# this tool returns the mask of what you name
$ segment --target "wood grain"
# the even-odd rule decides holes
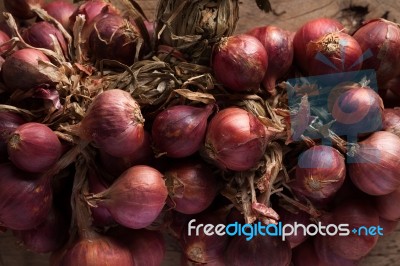
[[[320,17],[333,17],[337,16],[340,9],[350,6],[350,3],[363,6],[368,5],[370,12],[367,16],[367,18],[379,17],[389,11],[388,18],[393,21],[400,18],[400,1],[392,0],[385,1],[381,0],[367,0],[363,1],[357,0],[350,1],[342,0],[321,0],[317,1],[307,0],[270,0],[273,8],[276,13],[284,13],[279,16],[264,13],[257,8],[254,0],[243,0],[241,4],[240,13],[240,17],[237,32],[244,32],[254,27],[263,25],[272,24],[279,26],[288,30],[294,31],[305,22],[310,19]],[[40,266],[48,265],[48,255],[42,255],[34,254],[25,250],[17,244],[15,239],[9,232],[4,234],[0,235],[0,265],[11,266]],[[361,263],[362,266],[393,266],[400,265],[400,226],[395,232],[388,236],[382,237],[374,249]],[[179,247],[172,239],[169,239],[169,244],[167,248],[167,257],[164,266],[174,266],[179,265],[180,258]],[[149,19],[154,18],[157,4],[157,0],[139,0],[138,2],[142,7]]]

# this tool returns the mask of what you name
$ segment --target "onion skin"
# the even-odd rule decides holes
[[[346,176],[346,170],[344,158],[335,148],[323,145],[317,145],[307,150],[300,155],[297,167],[296,168],[296,177],[293,183],[290,185],[295,192],[306,197],[312,201],[318,203],[326,202],[332,199],[336,192],[341,188]]]
[[[344,204],[337,206],[333,211],[330,217],[329,217],[324,221],[338,225],[339,224],[349,224],[349,230],[363,226],[367,227],[379,225],[379,218],[378,214],[370,200],[360,199],[354,199],[348,201]],[[378,234],[374,236],[362,234],[363,235],[353,234],[351,233],[347,236],[342,236],[338,235],[321,237],[321,241],[326,242],[327,248],[340,257],[350,260],[359,260],[370,252],[376,244],[378,240]],[[316,247],[318,253],[318,244]]]
[[[228,169],[236,171],[244,171],[256,166],[266,150],[266,147],[271,137],[266,130],[264,125],[252,114],[242,109],[235,107],[231,107],[223,110],[216,114],[212,119],[209,124],[206,135],[204,155],[222,169]]]
[[[69,226],[66,217],[59,212],[54,209],[52,209],[47,217],[45,221],[35,228],[30,230],[18,231],[14,230],[13,235],[21,241],[25,248],[31,251],[38,253],[46,253],[55,251],[62,247],[67,239]]]
[[[11,48],[11,45],[2,45],[6,42],[10,40],[10,38],[8,34],[3,31],[0,30],[0,53],[1,53],[5,52]]]
[[[107,59],[118,61],[130,66],[134,61],[138,42],[141,37],[138,29],[127,20],[118,15],[109,14],[97,20],[96,20],[92,29],[89,35],[89,40],[88,40],[90,52],[93,57],[98,60]]]
[[[213,110],[213,105],[208,105],[202,108],[183,105],[176,105],[166,109],[157,115],[153,123],[152,130],[153,143],[156,150],[161,154],[166,153],[166,156],[174,158],[181,158],[190,156],[199,150],[203,143],[206,131],[208,117],[210,116]]]
[[[4,112],[0,112],[0,162],[4,162],[8,160],[7,144],[9,138],[14,131],[21,125],[27,122],[27,121],[18,114],[17,113],[2,111]]]
[[[35,17],[36,15],[35,13],[31,11],[31,7],[40,7],[44,4],[44,0],[4,0],[4,6],[6,10],[12,14],[12,15],[21,19],[30,19]]]
[[[299,246],[293,250],[292,262],[294,263],[294,266],[311,266],[309,265],[318,266],[330,266],[334,265],[349,266],[355,266],[359,264],[354,261],[348,260],[340,257],[330,251],[328,246],[327,248],[320,240],[318,236],[317,238],[311,239],[304,243]]]
[[[162,174],[152,167],[140,165],[131,167],[126,171],[106,190],[93,196],[94,202],[98,203],[98,206],[107,208],[117,223],[129,228],[136,229],[140,229],[149,226],[158,216],[164,206],[168,193]]]
[[[262,43],[265,48],[268,55],[268,66],[267,71],[263,79],[262,83],[268,92],[272,94],[276,93],[275,87],[276,81],[284,76],[289,70],[292,65],[293,61],[294,54],[293,41],[290,35],[291,33],[280,28],[275,26],[268,25],[268,26],[254,28],[246,34],[251,35],[255,37]]]
[[[24,90],[28,90],[43,84],[52,84],[53,82],[46,76],[38,71],[39,61],[50,62],[49,58],[44,54],[40,51],[34,49],[28,48],[18,50],[6,58],[2,66],[2,76],[5,84],[8,89],[12,91],[18,89]]]
[[[85,25],[90,25],[93,21],[94,23],[95,18],[100,15],[113,14],[117,14],[119,13],[117,9],[109,3],[106,2],[102,0],[89,0],[91,1],[87,1],[81,2],[81,3],[75,11],[70,17],[70,29],[71,31],[76,20],[76,16],[80,15],[84,15],[85,17]]]
[[[308,61],[307,56],[305,51],[307,51],[307,46],[311,41],[315,41],[325,35],[329,33],[343,31],[344,27],[341,23],[333,19],[325,18],[320,18],[311,20],[306,23],[295,33],[293,41],[294,49],[294,56],[296,64],[301,68],[301,70],[307,73],[308,65]]]
[[[237,266],[249,265],[266,266],[286,266],[290,265],[292,253],[289,245],[287,242],[283,242],[279,237],[263,236],[257,235],[250,240],[252,241],[246,241],[246,236],[235,236],[230,241],[225,256],[225,261],[226,265]],[[271,256],[266,257],[266,253]]]
[[[46,5],[42,8],[47,11],[47,13],[59,22],[65,28],[63,29],[69,30],[70,28],[70,18],[77,8],[75,5],[65,0],[56,0],[51,2],[44,4]]]
[[[17,230],[29,230],[34,228],[46,220],[51,208],[52,200],[52,193],[49,180],[47,178],[24,172],[18,169],[10,163],[0,164],[0,181],[2,185],[0,187],[0,225],[4,226],[10,229]]]
[[[33,122],[29,122],[18,127],[10,137],[8,144],[8,153],[12,162],[20,169],[28,172],[37,173],[46,171],[56,163],[62,154],[62,146],[56,134],[48,127],[42,124]]]
[[[360,46],[356,40],[351,36],[342,32],[333,32],[325,35],[315,41],[310,41],[307,45],[306,55],[307,53],[308,66],[307,70],[309,75],[322,75],[340,73],[341,78],[346,78],[346,73],[342,72],[355,71],[360,70],[362,65],[362,51]],[[318,60],[321,56],[325,59]],[[338,78],[336,74],[335,79]]]
[[[395,190],[395,191],[390,193],[386,195],[379,196],[374,198],[375,206],[381,218],[391,221],[396,221],[400,220],[400,209],[397,204],[400,202],[400,187]]]
[[[188,222],[192,217],[191,215],[187,215],[173,210],[171,210],[166,213],[165,219],[165,223],[167,230],[168,234],[175,238],[179,240],[181,237],[182,233],[186,226]]]
[[[68,55],[68,51],[67,44],[63,35],[54,25],[50,23],[45,21],[40,21],[42,22],[37,22],[32,25],[23,32],[22,36],[25,42],[29,44],[34,47],[48,49],[56,52],[56,47],[53,43],[53,40],[50,35],[53,35],[56,39],[65,57]]]
[[[80,136],[84,139],[93,141],[99,148],[113,156],[118,157],[123,157],[128,156],[135,152],[143,141],[144,135],[144,130],[143,126],[144,120],[137,102],[133,99],[129,93],[118,89],[111,89],[100,94],[94,99],[80,125]]]
[[[386,108],[383,110],[382,125],[382,130],[390,132],[400,137],[400,109],[390,109]]]
[[[91,212],[93,220],[92,224],[95,226],[102,227],[113,225],[115,222],[112,216],[108,210],[106,208],[102,207],[91,207]],[[89,193],[91,193],[95,194],[100,193],[104,191],[108,188],[108,186],[103,180],[102,181],[100,176],[93,171],[89,171],[88,178]]]
[[[315,264],[316,265],[321,266],[329,266],[333,265],[350,266],[358,266],[359,264],[358,260],[353,260],[344,258],[340,256],[333,252],[331,248],[329,246],[329,241],[323,237],[319,236],[315,236],[317,237],[313,239],[313,243],[314,251],[316,254],[316,258],[319,262],[319,264]],[[309,265],[314,265],[314,264],[308,264]]]
[[[166,250],[164,239],[161,233],[156,231],[143,230],[134,231],[134,235],[129,242],[128,246],[132,254],[135,265],[141,265],[156,266],[161,265],[164,259]]]
[[[161,232],[144,229],[136,230],[132,230],[125,228],[118,228],[118,226],[115,230],[109,231],[111,236],[120,241],[130,250],[135,265],[157,266],[161,265],[164,259],[166,251],[165,241],[163,236]]]
[[[375,19],[364,22],[363,24],[353,35],[361,47],[364,54],[368,51],[372,52],[372,57],[366,59],[363,63],[363,69],[375,69],[379,87],[379,88],[383,89],[384,84],[391,79],[400,75],[400,54],[399,50],[400,44],[400,28],[397,24],[384,19]]]
[[[235,92],[241,92],[257,90],[259,88],[267,70],[268,64],[268,55],[262,43],[256,38],[252,36],[242,34],[223,38],[214,48],[212,58],[212,66],[216,79],[226,87]]]
[[[362,191],[370,195],[383,195],[388,194],[396,190],[400,185],[400,175],[398,171],[400,164],[398,158],[398,154],[400,154],[400,138],[389,132],[383,131],[379,131],[374,133],[366,139],[358,144],[361,146],[355,151],[354,157],[350,157],[351,163],[348,165],[349,175],[354,184]]]
[[[87,238],[83,238],[76,242],[65,254],[62,259],[61,266],[75,266],[77,265],[82,266],[107,265],[135,265],[130,252],[129,249],[110,237],[97,235],[93,237]]]
[[[145,131],[144,136],[143,142],[139,144],[137,148],[133,153],[128,156],[118,158],[108,154],[101,150],[99,151],[101,164],[106,172],[116,178],[118,177],[125,171],[131,167],[137,165],[151,165],[154,159],[154,155],[153,150],[151,144],[151,138],[150,134]]]
[[[168,185],[169,194],[171,201],[169,205],[177,211],[186,214],[195,214],[203,211],[210,206],[217,194],[218,190],[218,183],[211,168],[206,164],[199,160],[192,160],[188,161],[181,161],[177,163],[165,172],[166,181]]]
[[[336,120],[332,126],[332,130],[339,135],[345,135],[355,137],[362,134],[369,133],[382,129],[382,112],[384,108],[382,98],[371,88],[357,83],[347,82],[340,84],[333,88],[328,100],[329,109],[334,120]]]

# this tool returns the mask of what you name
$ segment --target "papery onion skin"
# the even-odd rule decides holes
[[[50,62],[49,58],[44,54],[40,51],[34,49],[28,48],[18,50],[6,58],[3,64],[2,69],[2,75],[4,82],[6,86],[10,91],[14,91],[15,89],[28,90],[43,84],[52,84],[53,82],[45,75],[40,73],[38,69],[39,61]]]
[[[382,123],[382,130],[390,132],[400,137],[400,109],[390,109],[386,108],[383,110]]]
[[[0,187],[0,224],[8,228],[15,230],[29,230],[39,225],[44,222],[51,209],[52,199],[52,193],[49,181],[46,177],[41,177],[34,174],[24,172],[18,169],[10,163],[0,164],[0,181],[2,185]]]
[[[371,57],[364,60],[362,68],[365,69],[375,69],[378,83],[380,89],[384,89],[384,84],[391,79],[400,75],[400,53],[399,49],[400,45],[400,28],[396,23],[383,19],[373,19],[363,23],[363,24],[353,35],[353,36],[361,46],[363,53],[372,53]]]
[[[68,54],[67,42],[62,34],[54,25],[50,23],[45,21],[40,21],[42,22],[37,22],[33,24],[23,32],[22,36],[25,42],[29,44],[34,47],[48,49],[56,52],[56,46],[51,36],[49,35],[53,35],[58,43],[64,55],[67,56]]]
[[[264,154],[267,145],[272,135],[267,132],[265,126],[252,114],[242,109],[235,107],[231,107],[223,110],[216,114],[211,120],[208,126],[204,150],[205,156],[222,169],[228,169],[236,171],[244,171],[256,166]]]
[[[12,14],[12,15],[21,19],[30,19],[35,17],[36,15],[31,9],[31,7],[40,7],[44,4],[44,0],[4,0],[4,6],[6,10]]]
[[[400,153],[400,138],[392,133],[384,131],[378,131],[369,136],[368,138],[359,143],[360,147],[356,148],[354,156],[347,157],[350,162],[348,165],[349,175],[354,184],[361,190],[370,195],[383,195],[388,194],[396,190],[400,185],[400,174],[398,171],[400,164],[398,157]]]
[[[308,149],[301,154],[296,169],[296,177],[293,183],[290,184],[291,188],[297,193],[308,198],[312,201],[317,203],[326,202],[332,199],[335,194],[340,188],[345,180],[346,170],[344,156],[341,155],[339,151],[332,147],[323,145],[317,145]]]
[[[225,254],[225,261],[226,265],[237,266],[247,265],[270,266],[286,266],[290,265],[292,254],[289,244],[281,240],[281,238],[268,236],[263,236],[257,235],[249,241],[246,240],[246,236],[236,236],[231,239]]]
[[[369,200],[359,199],[353,199],[335,208],[332,213],[332,217],[327,220],[329,222],[337,225],[342,224],[349,224],[349,230],[355,228],[375,226],[379,225],[379,216],[373,205]],[[348,236],[342,236],[338,234],[330,236],[328,235],[323,238],[329,248],[329,250],[341,257],[351,260],[359,260],[370,252],[376,244],[378,240],[378,232],[374,235],[365,235],[365,231],[362,235],[354,234],[350,231]]]
[[[382,125],[382,112],[384,108],[382,99],[380,97],[372,88],[357,83],[349,82],[345,82],[339,84],[333,88],[328,100],[328,107],[335,121],[331,128],[336,134],[356,137],[360,135],[373,132],[381,129]]]
[[[306,23],[295,33],[293,41],[294,47],[294,56],[296,64],[304,71],[307,72],[308,67],[308,63],[307,56],[305,51],[307,51],[307,46],[309,42],[314,41],[318,39],[326,34],[334,32],[343,31],[344,27],[341,23],[333,19],[325,18],[320,18],[311,20]]]
[[[62,146],[57,136],[50,128],[43,124],[33,122],[29,122],[18,127],[10,137],[8,144],[8,153],[12,162],[19,168],[24,171],[36,173],[43,172],[49,169],[56,163],[62,154]]]
[[[329,33],[314,41],[310,41],[307,45],[307,49],[306,51],[308,62],[307,70],[309,75],[322,75],[338,73],[341,73],[335,76],[336,79],[341,78],[347,78],[345,73],[342,72],[356,71],[360,70],[362,65],[362,51],[360,46],[356,40],[351,36],[342,32],[332,32],[334,33]]]
[[[16,129],[18,127],[23,124],[27,122],[25,119],[18,114],[13,112],[9,112],[3,111],[4,112],[0,112],[0,161],[3,162],[8,161],[7,143],[10,136]]]
[[[65,28],[63,29],[69,30],[70,28],[70,18],[77,8],[75,5],[70,2],[66,0],[56,0],[45,4],[43,8],[43,9],[47,11],[47,13],[59,22]]]
[[[31,251],[38,253],[46,253],[55,251],[62,247],[67,239],[69,226],[68,221],[65,216],[57,210],[52,209],[47,217],[45,221],[35,228],[30,230],[16,231],[17,230],[12,231],[14,236],[21,241],[25,248]]]
[[[110,14],[95,21],[88,40],[90,54],[96,59],[100,60],[104,59],[115,60],[123,63],[127,65],[131,65],[134,62],[136,54],[136,47],[141,37],[138,29],[132,24],[119,15]]]
[[[63,266],[77,266],[75,265],[84,266],[107,265],[134,265],[133,259],[131,254],[128,248],[118,242],[110,237],[97,235],[99,236],[88,238],[83,238],[76,242],[63,256],[61,264]]]
[[[203,143],[206,131],[208,117],[210,116],[213,110],[213,105],[208,105],[205,107],[197,107],[182,105],[176,105],[166,109],[157,115],[153,123],[152,132],[153,144],[157,152],[161,154],[166,153],[166,156],[174,158],[181,158],[190,156],[199,150]]]
[[[171,202],[169,205],[177,211],[186,214],[194,214],[202,212],[208,207],[209,207],[216,196],[218,191],[218,184],[211,167],[199,160],[194,160],[178,161],[165,172],[166,181],[168,186]]]
[[[87,1],[81,2],[81,3],[75,11],[70,17],[70,29],[72,30],[74,24],[76,20],[76,16],[80,15],[84,15],[85,17],[85,25],[89,25],[93,22],[96,17],[100,15],[111,14],[117,14],[119,13],[117,9],[112,5],[109,3],[102,0],[89,0],[91,1]]]
[[[3,45],[4,43],[9,41],[10,39],[9,35],[3,31],[1,29],[0,31],[0,51],[1,53],[6,51],[10,49],[11,47],[11,45]]]
[[[140,229],[148,226],[157,218],[165,204],[168,193],[162,174],[152,167],[142,165],[138,165],[130,168],[121,175],[108,189],[103,192],[93,196],[95,202],[98,201],[98,206],[107,208],[117,223],[129,228],[136,229]]]
[[[267,26],[254,28],[246,34],[251,35],[255,37],[262,43],[265,48],[268,55],[268,66],[267,71],[263,79],[262,83],[268,92],[272,93],[272,94],[276,93],[275,89],[276,81],[284,76],[289,70],[292,65],[293,61],[294,54],[293,41],[289,32],[275,26],[269,25]]]
[[[241,35],[236,35],[224,38],[213,48],[212,62],[212,66],[216,79],[226,87],[231,90],[237,92],[253,91],[259,88],[267,70],[268,64],[268,55],[262,43],[256,38],[252,36],[243,34]]]
[[[390,193],[386,195],[379,196],[374,198],[375,207],[378,212],[380,217],[387,220],[392,221],[396,221],[400,220],[400,209],[398,205],[400,201],[400,187],[395,190],[395,191]]]
[[[143,141],[144,135],[144,130],[143,126],[144,120],[137,102],[133,99],[129,93],[118,89],[111,89],[100,94],[94,99],[80,125],[79,131],[82,138],[88,140],[93,141],[99,148],[113,156],[118,157],[123,157],[131,155]]]

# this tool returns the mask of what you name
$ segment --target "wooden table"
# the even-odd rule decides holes
[[[271,24],[279,26],[288,30],[295,31],[301,24],[310,19],[324,16],[329,17],[337,17],[341,9],[350,7],[350,2],[355,6],[364,6],[368,5],[369,13],[366,18],[380,17],[389,11],[388,18],[393,21],[400,17],[400,1],[392,0],[385,1],[371,0],[367,1],[323,0],[316,1],[308,0],[270,0],[276,13],[284,13],[279,16],[264,13],[257,8],[254,0],[243,0],[241,5],[239,22],[237,32],[244,32],[256,26]],[[15,240],[9,233],[0,236],[0,265],[11,266],[35,266],[48,265],[48,256],[33,254],[24,250],[16,244]],[[400,265],[400,227],[395,232],[388,236],[382,237],[372,252],[362,261],[361,265],[366,266],[393,266]],[[164,266],[178,266],[180,257],[177,245],[173,242],[168,247],[166,260]],[[144,11],[150,18],[154,17],[157,1],[153,0],[139,0],[138,2],[142,7]]]

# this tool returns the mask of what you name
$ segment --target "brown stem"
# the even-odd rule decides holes
[[[308,213],[309,214],[314,218],[318,217],[321,215],[319,211],[316,209],[310,204],[310,206],[307,206],[298,201],[295,200],[280,192],[277,192],[276,194],[281,197],[289,203],[301,210]]]
[[[81,45],[83,44],[82,37],[82,31],[85,24],[86,20],[84,15],[78,15],[75,22],[73,26],[74,40],[73,47],[74,45],[75,51],[75,58],[76,63],[82,64],[86,61],[82,50],[82,46]]]
[[[95,233],[93,232],[92,225],[92,221],[90,209],[85,200],[84,195],[88,193],[88,182],[87,175],[88,169],[87,162],[83,157],[76,161],[76,171],[73,188],[72,199],[71,197],[73,209],[75,216],[75,220],[79,236],[82,238],[86,238],[90,239],[94,237]]]
[[[62,24],[48,14],[46,10],[45,10],[40,7],[36,7],[32,8],[33,13],[34,12],[42,19],[55,25],[58,29],[62,33],[64,37],[67,41],[68,47],[68,53],[70,56],[71,58],[72,52],[72,37],[62,25]],[[63,55],[62,52],[61,55]]]
[[[49,170],[45,174],[50,177],[55,175],[70,165],[77,160],[77,158],[87,146],[90,142],[81,141],[62,156],[60,160]]]
[[[266,155],[266,162],[265,185],[267,188],[265,193],[261,194],[259,201],[267,206],[270,206],[270,198],[272,194],[272,190],[274,189],[274,185],[279,175],[279,173],[283,167],[283,153],[282,149],[278,143],[274,142],[269,145],[269,150],[271,151],[270,155]]]
[[[24,47],[38,50],[42,52],[46,55],[52,58],[56,61],[58,65],[62,65],[65,60],[64,56],[60,55],[53,51],[52,50],[34,47],[26,43],[23,39],[18,30],[18,27],[16,22],[12,15],[10,13],[4,12],[3,14],[7,24],[12,32],[12,35],[18,38],[19,43]]]
[[[237,184],[238,184],[240,193],[241,209],[242,209],[245,220],[245,222],[250,224],[254,222],[256,218],[252,210],[252,198],[251,200],[252,195],[249,195],[248,183],[248,179],[244,172],[239,172],[235,179]]]

